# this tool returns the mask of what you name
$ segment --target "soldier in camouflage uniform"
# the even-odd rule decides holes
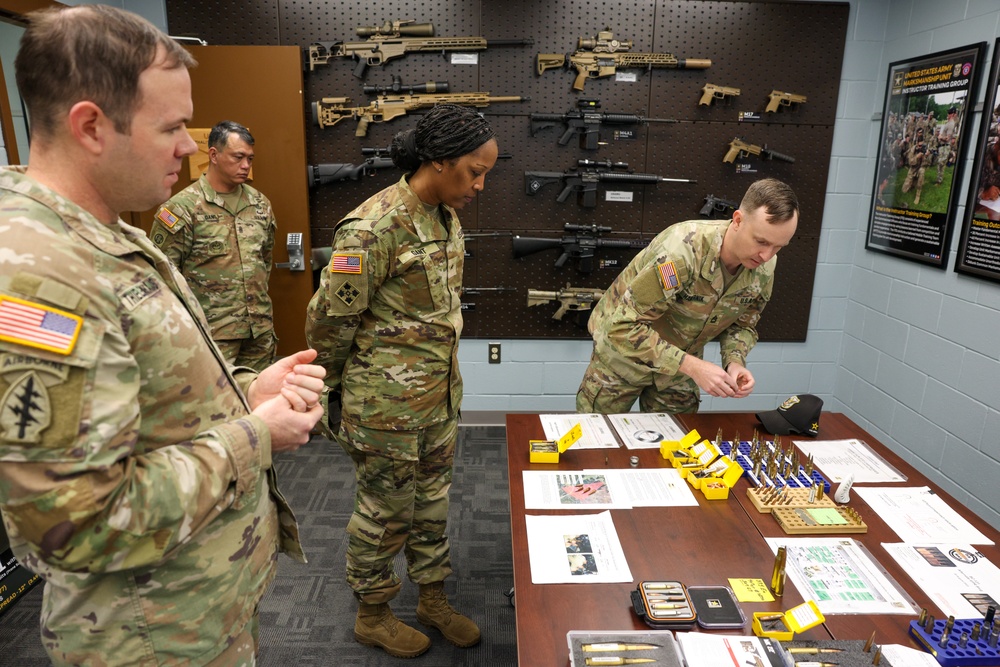
[[[269,200],[246,182],[254,157],[254,139],[246,127],[232,121],[222,121],[212,128],[208,141],[209,164],[206,172],[194,183],[178,193],[160,207],[155,215],[150,237],[182,273],[201,304],[211,327],[213,338],[230,363],[262,370],[272,363],[276,345],[272,315],[272,303],[267,291],[276,223]]]
[[[407,174],[397,183],[373,196],[337,223],[331,261],[307,310],[306,339],[327,371],[330,425],[338,430],[337,439],[356,464],[357,493],[354,512],[348,524],[347,580],[360,604],[354,632],[358,642],[380,647],[396,657],[415,657],[428,649],[430,638],[396,619],[388,604],[401,588],[392,562],[401,549],[406,554],[408,577],[421,587],[416,617],[425,625],[438,628],[449,642],[464,647],[478,643],[481,634],[475,623],[450,607],[444,594],[443,581],[452,572],[446,522],[462,386],[456,354],[462,323],[460,298],[464,256],[463,233],[456,214],[484,188],[485,175],[497,161],[498,149],[492,128],[472,109],[442,104],[423,117],[415,129],[395,135],[391,158]]]
[[[956,142],[958,130],[957,117],[957,107],[949,107],[947,114],[947,121],[941,126],[937,135],[938,147],[936,162],[937,173],[936,184],[939,185],[943,183],[944,177],[944,173],[950,160],[951,154]]]
[[[618,276],[595,307],[588,324],[595,342],[593,355],[577,394],[578,413],[628,413],[637,398],[642,412],[696,412],[700,403],[699,389],[715,397],[745,397],[754,389],[754,378],[746,368],[746,357],[757,341],[756,324],[771,295],[777,252],[789,243],[798,225],[798,202],[792,190],[782,182],[767,178],[751,185],[731,221],[690,221],[674,224],[656,236]],[[711,339],[720,341],[722,368],[703,359],[703,348]]]
[[[915,189],[914,204],[919,204],[924,184],[926,168],[933,164],[933,153],[935,146],[932,139],[928,140],[922,127],[918,127],[913,143],[906,155],[908,169],[907,174],[901,189],[904,194]]]
[[[298,448],[321,416],[322,367],[307,365],[316,352],[303,351],[259,374],[244,369],[231,371],[211,342],[203,313],[181,276],[141,231],[120,221],[119,211],[149,209],[168,195],[185,157],[197,149],[183,125],[191,115],[190,54],[142,18],[100,4],[32,14],[16,60],[17,82],[33,121],[31,166],[0,169],[0,433],[0,510],[17,560],[45,579],[40,638],[54,665],[137,666],[249,665],[254,663],[258,604],[274,574],[278,551],[303,559],[294,517],[277,489],[271,453]]]

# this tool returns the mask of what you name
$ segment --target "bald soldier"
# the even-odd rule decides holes
[[[789,244],[798,224],[798,200],[789,186],[774,179],[763,179],[751,185],[730,221],[687,221],[672,225],[658,235],[626,267],[607,290],[589,319],[589,329],[594,339],[594,351],[577,395],[577,412],[610,414],[628,412],[638,398],[641,412],[696,413],[700,402],[699,389],[715,397],[745,397],[751,393],[756,382],[746,367],[746,357],[757,341],[756,324],[771,295],[777,251]],[[705,344],[716,339],[720,340],[722,367],[702,359]]]

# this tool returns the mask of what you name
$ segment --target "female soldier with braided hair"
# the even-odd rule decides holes
[[[449,606],[442,583],[451,572],[446,522],[462,386],[456,354],[462,323],[460,300],[464,251],[463,234],[455,210],[465,207],[484,187],[485,176],[498,159],[498,144],[488,123],[470,108],[441,104],[422,117],[415,129],[396,134],[390,151],[393,162],[407,173],[398,182],[373,196],[337,223],[332,257],[307,311],[306,335],[309,346],[320,351],[316,363],[327,368],[328,420],[337,440],[355,463],[357,488],[354,512],[348,524],[347,579],[359,603],[354,636],[362,644],[377,646],[397,657],[414,657],[426,651],[431,642],[425,634],[399,621],[387,605],[400,591],[400,579],[393,570],[393,559],[402,548],[406,556],[408,577],[421,586],[416,615],[422,624],[439,629],[447,640],[461,647],[476,645],[481,634],[475,623]]]

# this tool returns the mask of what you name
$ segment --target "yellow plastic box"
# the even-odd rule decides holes
[[[582,428],[580,424],[576,424],[573,428],[556,441],[534,440],[529,440],[529,462],[534,463],[558,463],[560,453],[564,452],[582,436]]]
[[[683,460],[691,459],[690,448],[702,438],[697,431],[693,429],[679,441],[662,441],[660,447],[660,452],[663,459],[673,462],[677,459]]]
[[[804,603],[786,611],[776,620],[762,620],[777,615],[773,612],[754,612],[753,617],[752,628],[756,636],[773,638],[779,641],[791,641],[796,633],[800,633],[824,622],[825,618],[813,600]]]

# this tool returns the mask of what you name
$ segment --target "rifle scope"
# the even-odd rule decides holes
[[[398,24],[388,22],[380,26],[366,26],[356,28],[356,34],[360,37],[382,37],[397,36],[430,37],[434,35],[434,27],[432,23],[412,23],[398,22]]]

